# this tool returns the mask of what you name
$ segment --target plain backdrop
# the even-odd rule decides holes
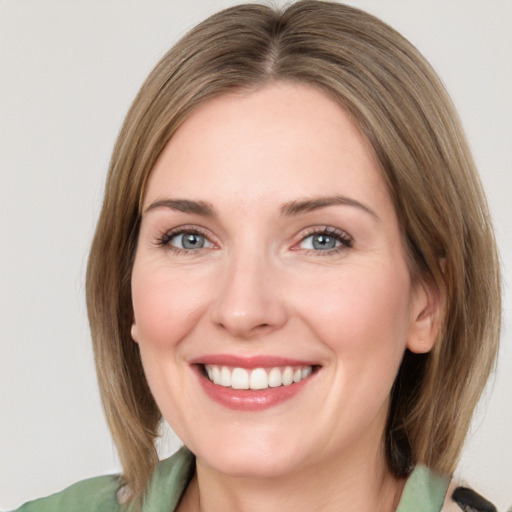
[[[113,143],[128,107],[146,75],[171,44],[205,16],[234,2],[225,0],[75,0],[0,0],[0,473],[0,509],[10,509],[28,500],[55,492],[82,478],[120,470],[115,450],[102,414],[96,383],[84,302],[84,272],[88,249],[99,209],[103,185]],[[356,0],[349,2],[382,18],[407,36],[432,63],[442,77],[461,114],[490,201],[502,255],[506,287],[503,344],[496,376],[479,406],[458,472],[482,493],[493,499],[502,511],[512,504],[512,341],[511,329],[512,213],[512,2],[508,0],[477,1],[473,0]],[[169,432],[163,442],[163,455],[170,453],[179,443]]]

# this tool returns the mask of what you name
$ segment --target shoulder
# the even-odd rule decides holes
[[[88,479],[77,483],[58,493],[51,496],[26,503],[14,512],[126,512],[130,507],[119,504],[118,498],[126,489],[122,487],[119,477],[115,475],[109,475]],[[195,459],[190,451],[183,447],[171,457],[160,462],[156,467],[145,494],[144,499],[144,510],[160,510],[165,503],[166,510],[174,510],[189,482],[193,475],[195,468]]]
[[[113,475],[92,478],[77,483],[58,493],[48,497],[29,502],[18,509],[14,512],[116,512],[120,510],[116,495],[120,485],[118,477]]]
[[[453,480],[448,487],[443,505],[442,512],[461,512],[461,510],[465,512],[497,512],[497,508],[489,501],[474,490],[465,485],[461,485],[460,482]]]
[[[418,465],[409,476],[405,485],[399,505],[396,512],[440,512],[450,481],[450,477],[433,471],[423,465]]]
[[[160,462],[157,466],[147,488],[144,497],[144,503],[143,510],[154,511],[164,510],[169,511],[175,510],[180,500],[195,472],[195,456],[185,447],[183,447],[171,457]]]
[[[497,512],[496,506],[467,486],[463,486],[449,475],[440,474],[422,465],[418,465],[408,478],[397,511],[398,512]]]

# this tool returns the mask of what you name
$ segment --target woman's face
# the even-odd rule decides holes
[[[412,288],[394,207],[369,146],[347,114],[328,97],[305,85],[275,84],[250,93],[227,94],[203,104],[178,130],[157,160],[147,186],[132,279],[134,318],[132,337],[138,343],[149,385],[166,420],[202,464],[224,473],[241,476],[272,476],[378,452],[381,444],[391,388],[405,348],[428,350],[428,340],[421,339],[427,299],[423,287]]]

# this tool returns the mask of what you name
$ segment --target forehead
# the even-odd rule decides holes
[[[313,87],[300,84],[278,83],[250,92],[229,93],[205,102],[183,123],[161,153],[150,175],[144,203],[158,199],[163,195],[190,197],[212,200],[227,198],[243,198],[246,204],[252,203],[262,205],[271,200],[287,201],[297,196],[335,194],[353,195],[355,199],[389,201],[386,187],[370,144],[362,134],[353,120],[335,101]]]

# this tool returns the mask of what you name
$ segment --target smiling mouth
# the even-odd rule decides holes
[[[249,369],[238,367],[233,367],[209,364],[203,366],[203,375],[209,379],[209,381],[216,385],[235,390],[265,390],[271,388],[288,387],[298,383],[306,379],[314,372],[315,367],[309,365],[276,367],[264,368],[264,367]]]

